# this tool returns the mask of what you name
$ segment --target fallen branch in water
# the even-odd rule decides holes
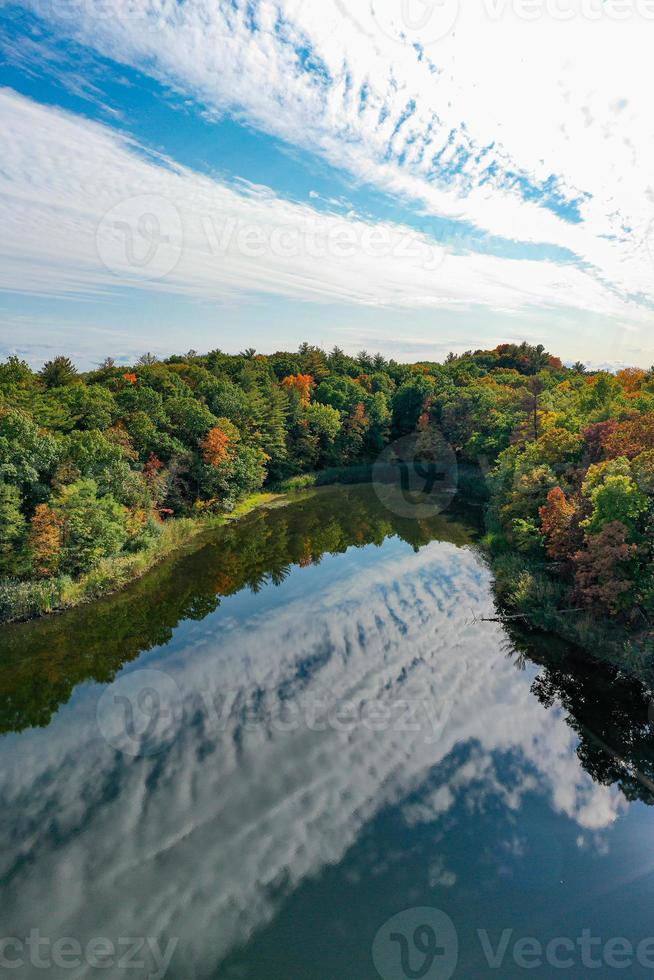
[[[528,621],[532,619],[534,614],[524,613],[518,614],[506,614],[495,617],[475,617],[474,622],[487,622],[502,623],[507,621],[511,621],[523,619]],[[580,606],[568,609],[558,610],[555,611],[559,614],[578,613],[584,611]]]

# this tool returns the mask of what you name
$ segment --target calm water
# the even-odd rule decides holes
[[[585,667],[552,640],[520,637],[481,617],[493,615],[492,577],[475,549],[475,514],[454,511],[420,523],[395,518],[366,487],[328,489],[285,508],[262,511],[215,536],[119,596],[71,614],[1,631],[2,669],[0,692],[2,822],[0,936],[6,938],[3,976],[224,978],[228,980],[347,980],[468,977],[574,976],[654,976],[654,824],[654,746],[647,699],[638,686],[600,667]]]

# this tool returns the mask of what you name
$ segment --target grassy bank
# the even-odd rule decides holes
[[[261,492],[250,495],[236,505],[232,511],[224,514],[172,519],[162,525],[160,535],[146,547],[138,552],[102,559],[94,569],[77,578],[66,575],[34,580],[0,580],[0,624],[29,620],[75,607],[118,591],[141,577],[157,564],[192,544],[199,536],[245,516],[259,507],[281,502],[295,494],[314,488],[338,483],[351,484],[370,482],[373,468],[365,464],[360,466],[332,468],[291,478],[276,485],[267,492]]]
[[[327,468],[320,471],[298,475],[287,479],[275,485],[273,489],[280,493],[286,494],[321,486],[337,484],[350,485],[364,483],[372,483],[375,479],[392,482],[398,482],[397,467],[389,463],[386,467],[376,467],[371,463],[359,465]],[[456,474],[457,478],[458,496],[474,506],[484,504],[489,497],[484,476],[477,464],[459,462]]]
[[[74,607],[120,590],[149,571],[155,565],[191,544],[198,536],[245,516],[257,508],[281,499],[280,492],[261,492],[249,496],[242,501],[228,514],[173,519],[162,525],[161,533],[155,541],[139,552],[101,560],[95,568],[76,579],[63,575],[47,579],[26,581],[10,580],[0,581],[0,624],[30,619]]]

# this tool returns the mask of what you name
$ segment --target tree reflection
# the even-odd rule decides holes
[[[324,555],[343,554],[348,548],[382,544],[388,537],[397,536],[417,550],[435,539],[464,545],[474,542],[477,514],[469,509],[454,508],[431,519],[418,521],[399,518],[380,502],[369,485],[325,488],[283,507],[263,509],[204,538],[171,561],[165,562],[121,593],[51,618],[1,628],[3,658],[0,673],[0,732],[19,731],[32,726],[45,727],[59,707],[68,701],[76,685],[88,680],[109,684],[123,665],[137,658],[141,653],[170,642],[175,628],[185,620],[202,620],[217,610],[223,598],[247,588],[256,593],[268,585],[281,586],[293,568],[318,564]]]
[[[567,713],[566,721],[579,737],[577,755],[584,768],[596,782],[606,785],[617,784],[628,800],[640,800],[651,806],[654,802],[654,718],[651,708],[651,693],[637,680],[604,663],[590,663],[558,641],[534,634],[525,634],[512,627],[511,635],[519,656],[526,655],[543,666],[532,686],[532,691],[547,708],[558,703]]]

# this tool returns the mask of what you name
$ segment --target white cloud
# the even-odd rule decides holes
[[[238,189],[147,153],[129,137],[104,126],[35,103],[4,89],[0,94],[2,172],[0,176],[0,215],[5,233],[1,250],[0,289],[55,295],[104,295],[118,287],[135,286],[208,299],[222,299],[247,293],[262,293],[310,301],[420,308],[464,308],[470,304],[513,310],[545,306],[576,307],[638,322],[642,314],[582,271],[548,262],[503,259],[488,255],[444,253],[428,238],[400,225],[317,211],[312,207],[283,200],[266,188],[239,183]]]
[[[454,29],[422,51],[391,36],[386,8],[366,0],[260,0],[223,4],[194,0],[181,5],[171,0],[105,0],[100,18],[92,5],[82,4],[73,15],[38,3],[37,9],[71,34],[113,58],[151,73],[216,112],[230,111],[269,133],[320,153],[357,177],[421,203],[429,213],[467,220],[487,232],[523,242],[547,243],[571,250],[618,290],[654,297],[654,267],[647,247],[653,210],[654,122],[650,109],[652,21],[647,2],[626,3],[627,17],[618,17],[612,5],[593,0],[569,0],[570,17],[555,13],[567,5],[546,3],[534,20],[517,14],[518,0],[462,2]],[[573,225],[540,205],[547,196],[577,204],[582,221]],[[423,31],[408,38],[431,41],[434,27],[428,21]]]

